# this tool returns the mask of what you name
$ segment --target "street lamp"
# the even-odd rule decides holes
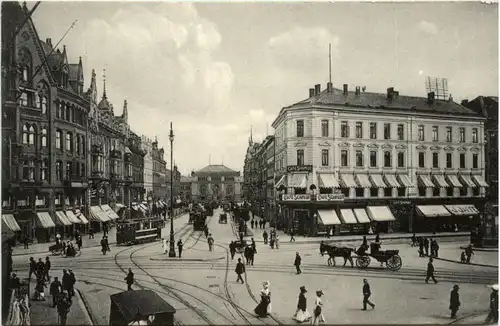
[[[172,122],[170,122],[170,132],[169,137],[171,148],[171,161],[170,159],[171,165],[171,181],[170,208],[171,227],[170,230],[170,240],[169,257],[176,257],[175,246],[174,232],[173,221],[173,166],[172,168],[173,162],[173,146],[174,136],[172,126]]]

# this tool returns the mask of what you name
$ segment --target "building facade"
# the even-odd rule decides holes
[[[143,180],[144,178],[145,200],[153,200],[153,159],[152,155],[153,149],[152,145],[153,141],[148,137],[143,135],[141,138],[141,147],[145,154],[144,159],[144,175]]]
[[[191,177],[184,176],[180,176],[179,187],[179,195],[180,199],[184,202],[189,203],[192,201],[191,191],[193,180],[193,178]]]
[[[129,203],[135,202],[139,203],[145,200],[144,174],[144,163],[145,151],[142,150],[141,141],[141,137],[130,131],[128,142],[128,146],[126,150],[125,159],[126,163],[130,162],[129,169],[132,171],[128,171],[126,175],[126,179],[131,177],[132,181],[130,185],[130,196]]]
[[[241,200],[241,183],[240,172],[232,170],[223,165],[209,165],[200,170],[192,172],[191,179],[191,199],[196,202],[219,201],[232,201],[237,202]]]
[[[432,92],[427,98],[403,96],[390,87],[385,94],[361,92],[360,86],[352,93],[345,84],[343,89],[335,89],[330,82],[324,92],[319,84],[309,91],[309,97],[303,101],[282,109],[273,124],[275,131],[276,188],[280,190],[279,202],[285,229],[294,228],[297,233],[313,235],[322,232],[365,232],[369,224],[374,231],[389,232],[393,229],[415,232],[429,230],[453,229],[453,225],[466,228],[477,222],[477,217],[484,209],[486,183],[483,133],[485,119],[472,111],[450,100],[437,100]]]
[[[260,147],[260,143],[254,143],[251,134],[249,140],[249,145],[247,148],[244,165],[243,182],[243,198],[249,202],[254,210],[257,205],[258,207],[259,197],[259,182],[260,182],[258,165],[260,161],[257,154]]]
[[[166,162],[164,159],[164,149],[158,147],[158,142],[156,139],[152,144],[152,150],[151,154],[153,166],[153,200],[163,200],[167,199],[166,174]]]
[[[170,202],[171,195],[170,195],[173,190],[173,195],[172,197],[174,198],[175,202],[180,203],[181,199],[180,198],[180,186],[181,174],[178,170],[178,166],[174,165],[173,170],[173,184],[171,184],[171,180],[172,176],[171,171],[170,169],[166,169],[165,174],[166,192],[165,190],[166,196],[166,202]]]
[[[274,225],[276,218],[277,208],[275,198],[274,175],[275,166],[274,153],[275,148],[274,143],[274,136],[270,136],[268,140],[263,142],[263,147],[265,147],[265,164],[266,170],[265,174],[266,190],[266,205],[265,212],[264,216]]]

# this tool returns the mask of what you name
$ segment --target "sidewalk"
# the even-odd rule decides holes
[[[31,280],[30,285],[30,299],[31,325],[60,325],[59,318],[57,311],[57,308],[52,308],[52,297],[49,293],[50,284],[45,290],[45,301],[35,301],[31,300],[34,292],[34,288],[36,284],[36,280]],[[90,317],[85,307],[82,299],[78,291],[75,289],[76,296],[73,297],[70,311],[67,317],[67,325],[93,325]]]
[[[460,317],[460,315],[458,315],[459,318],[454,321],[453,321],[449,324],[470,325],[484,325],[488,324],[485,322],[488,315],[488,312],[479,312],[481,313],[472,314],[468,316]],[[492,323],[487,323],[489,324],[494,324]]]

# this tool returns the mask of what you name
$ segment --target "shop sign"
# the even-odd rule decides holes
[[[446,207],[452,214],[459,215],[475,215],[478,213],[477,212],[474,206],[448,206]]]
[[[390,203],[397,205],[407,205],[411,204],[411,201],[407,201],[397,200],[398,201],[393,201]]]
[[[304,165],[298,166],[300,165],[296,165],[292,166],[287,166],[287,171],[288,173],[303,172],[312,172],[312,165]]]
[[[318,194],[316,198],[318,202],[319,201],[342,201],[344,200],[344,196],[341,192],[340,194]]]
[[[294,195],[290,194],[285,194],[282,196],[282,200],[285,201],[310,201],[311,199],[311,195],[307,194],[298,194]]]

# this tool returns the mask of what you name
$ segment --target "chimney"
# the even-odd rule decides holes
[[[355,95],[358,96],[360,95],[361,91],[360,92],[360,87],[358,86],[356,86],[355,91]]]
[[[343,84],[343,95],[346,96],[348,95],[348,84]]]
[[[430,92],[429,94],[428,92],[428,103],[429,105],[434,104],[435,97],[435,93],[434,92]]]
[[[332,82],[328,82],[327,85],[327,92],[331,93],[332,91],[333,93],[333,86]]]
[[[314,88],[310,88],[309,91],[309,98],[314,97],[315,93],[315,89]]]
[[[316,84],[315,87],[315,95],[319,95],[321,92],[321,86],[320,84]]]
[[[464,99],[461,101],[461,105],[464,106],[465,106],[469,103],[468,99]]]
[[[52,49],[53,46],[52,45],[51,38],[47,38],[46,41],[46,42]]]
[[[389,101],[393,99],[394,91],[394,89],[395,88],[391,87],[387,89],[387,98]]]

